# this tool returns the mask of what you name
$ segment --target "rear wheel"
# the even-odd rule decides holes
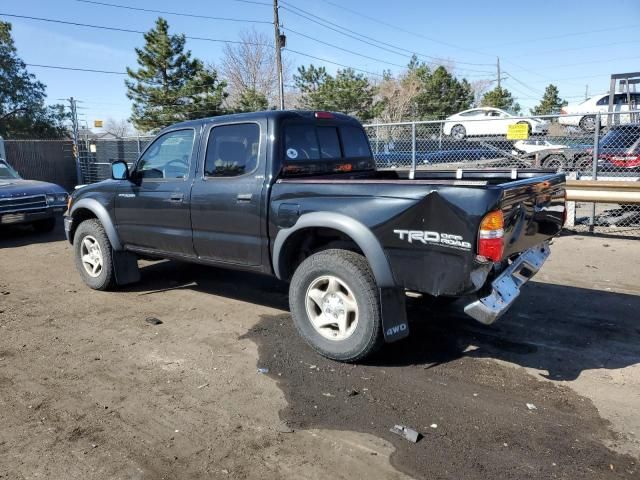
[[[581,119],[579,123],[580,128],[584,131],[587,132],[594,132],[596,127],[596,117],[591,115],[592,116],[586,116]]]
[[[303,261],[294,273],[290,286],[289,297],[291,312],[298,332],[312,347],[322,355],[338,361],[353,362],[364,359],[380,347],[383,341],[379,300],[377,287],[372,273],[365,258],[354,252],[336,249],[328,249],[312,255]]]
[[[36,232],[40,233],[44,233],[51,232],[55,227],[56,223],[56,219],[53,217],[46,219],[35,221],[32,225]]]
[[[561,155],[551,155],[545,159],[542,163],[542,168],[552,168],[558,171],[563,171],[565,167],[565,158]]]
[[[459,124],[452,126],[451,132],[451,136],[457,140],[461,140],[465,138],[466,136],[466,130],[464,126]]]
[[[106,290],[114,287],[116,283],[112,260],[112,248],[108,238],[100,222],[96,219],[92,219],[83,221],[78,227],[74,236],[74,250],[76,266],[84,282],[91,288],[97,290]]]

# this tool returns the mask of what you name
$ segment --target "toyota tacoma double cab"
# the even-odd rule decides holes
[[[482,323],[491,324],[513,304],[522,285],[538,271],[549,254],[549,240],[561,231],[565,212],[565,176],[545,170],[451,170],[419,172],[377,171],[366,133],[357,120],[337,112],[273,111],[206,118],[177,124],[162,130],[131,167],[120,161],[112,163],[112,178],[74,191],[65,216],[65,231],[74,251],[77,268],[87,286],[101,291],[140,280],[138,257],[165,258],[263,273],[288,282],[291,315],[300,334],[319,354],[341,361],[359,361],[386,343],[409,335],[405,303],[407,293],[452,298],[471,296],[465,312]]]

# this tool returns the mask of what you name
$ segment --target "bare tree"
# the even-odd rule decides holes
[[[493,80],[482,79],[471,82],[471,86],[473,90],[474,96],[474,105],[478,106],[481,102],[481,100],[485,93],[489,91],[489,88],[493,82]]]
[[[113,118],[108,118],[105,122],[103,127],[105,131],[110,133],[117,137],[124,137],[133,135],[135,131],[129,121],[125,119],[121,119],[117,120]]]
[[[252,29],[240,33],[240,44],[224,44],[221,69],[223,76],[228,83],[229,93],[229,104],[237,105],[243,93],[252,91],[264,96],[270,105],[276,105],[278,94],[278,76],[276,68],[275,53],[271,45],[273,41],[272,36]],[[290,75],[290,63],[283,60],[283,72],[286,83]]]
[[[378,87],[379,96],[384,103],[384,108],[380,115],[381,122],[398,122],[406,120],[411,117],[412,109],[415,98],[420,89],[420,82],[412,72],[407,72],[398,77],[388,77],[381,81]]]

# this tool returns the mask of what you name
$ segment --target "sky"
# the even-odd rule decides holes
[[[341,63],[376,75],[386,70],[400,73],[414,52],[423,60],[452,65],[456,75],[472,81],[497,79],[496,57],[500,57],[503,85],[511,91],[525,111],[538,103],[546,85],[552,83],[559,87],[560,95],[570,102],[580,102],[586,95],[607,92],[610,73],[640,71],[640,38],[636,35],[640,16],[640,0],[611,0],[605,3],[593,0],[537,2],[459,0],[454,2],[421,0],[280,0],[280,21],[287,35],[287,48],[283,54],[293,65],[324,65],[333,73]],[[112,7],[74,0],[3,0],[0,6],[0,19],[11,22],[19,56],[28,64],[57,66],[121,72],[136,65],[135,48],[144,44],[141,34],[97,29],[9,16],[18,15],[143,31],[151,29],[158,14]],[[253,28],[273,37],[273,10],[270,0],[100,0],[105,3],[190,14],[230,18],[241,21],[219,20],[165,14],[172,32],[210,39],[237,40],[241,31]],[[125,94],[124,75],[75,71],[29,66],[29,70],[46,84],[49,104],[72,96],[80,101],[81,122],[92,126],[94,120],[123,119],[130,115],[131,106]],[[220,65],[224,43],[207,40],[187,39],[187,48],[207,64]],[[333,30],[313,22],[317,16],[333,24]],[[328,63],[302,55],[304,54],[335,63]],[[352,31],[344,36],[342,26]]]

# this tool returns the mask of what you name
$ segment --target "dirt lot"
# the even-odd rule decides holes
[[[640,245],[637,241],[574,236],[557,238],[549,264],[523,292],[516,307],[496,325],[486,328],[464,317],[460,305],[433,312],[416,303],[410,306],[412,337],[390,347],[366,365],[347,366],[318,357],[296,336],[287,313],[286,286],[269,278],[170,262],[144,263],[141,283],[116,293],[95,292],[84,287],[74,269],[70,248],[60,231],[44,236],[16,230],[0,234],[0,479],[90,479],[291,478],[427,478],[431,479],[542,478],[583,479],[640,478]],[[414,445],[388,432],[395,423],[409,424],[425,435]],[[162,320],[158,326],[145,322],[148,316]]]

